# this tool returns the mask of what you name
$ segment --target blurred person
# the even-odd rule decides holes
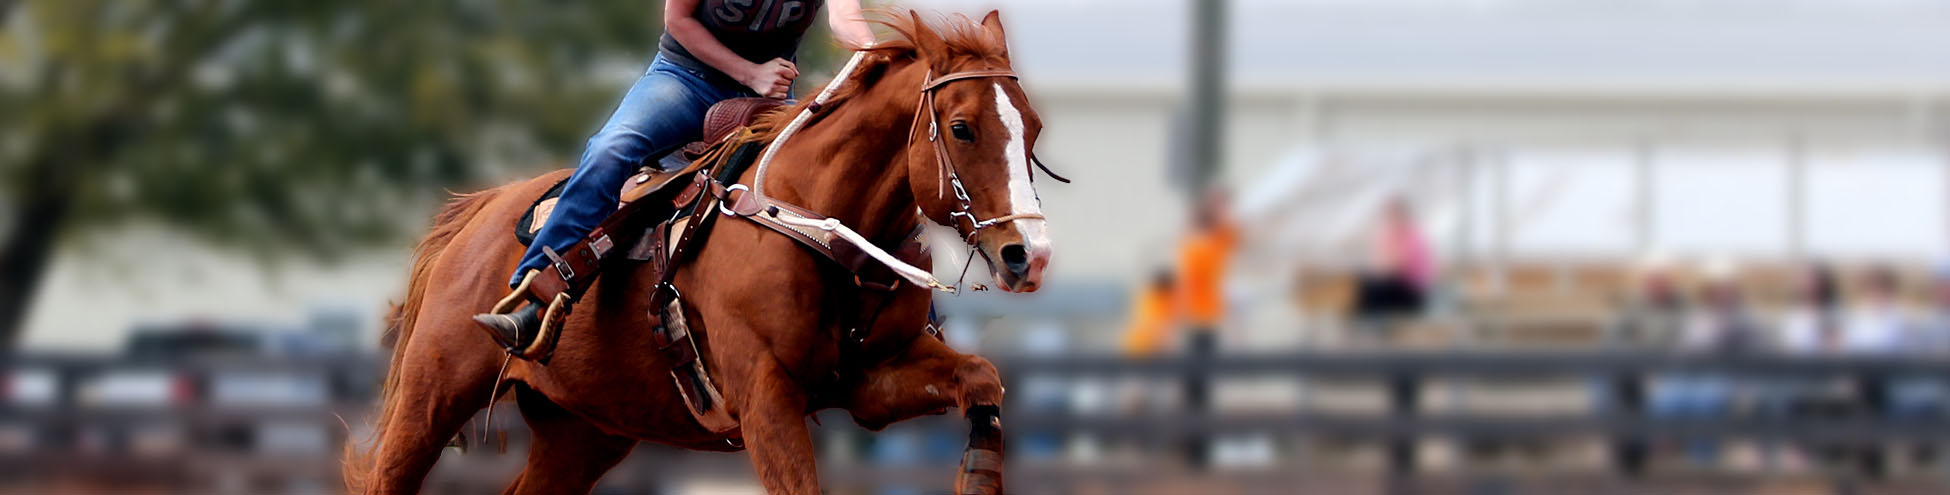
[[[1796,279],[1793,299],[1780,320],[1778,334],[1774,340],[1774,351],[1782,355],[1802,357],[1831,356],[1841,353],[1843,329],[1846,317],[1840,280],[1832,265],[1817,261],[1806,266]],[[1785,377],[1771,381],[1761,395],[1760,413],[1771,418],[1785,420],[1834,419],[1851,403],[1846,384],[1830,378]],[[1808,445],[1790,449],[1767,448],[1769,465],[1788,471],[1801,471],[1806,464]]]
[[[1931,302],[1929,311],[1920,311],[1908,304],[1901,275],[1893,267],[1877,266],[1866,275],[1862,300],[1852,314],[1844,341],[1846,350],[1855,355],[1881,355],[1904,359],[1931,359],[1944,357],[1947,331],[1941,316],[1950,314],[1950,266],[1939,266],[1930,277]],[[1950,408],[1950,389],[1940,377],[1921,375],[1878,376],[1864,374],[1857,378],[1860,406],[1869,412],[1899,423],[1940,419]],[[1863,469],[1873,475],[1882,474],[1884,453],[1881,445],[1871,444],[1861,447]],[[1908,446],[1914,462],[1931,463],[1937,456],[1937,446],[1930,441],[1917,441]]]
[[[1177,308],[1190,332],[1191,348],[1209,348],[1217,346],[1212,335],[1219,329],[1226,315],[1225,298],[1226,273],[1239,241],[1238,230],[1229,212],[1230,193],[1221,188],[1213,188],[1205,193],[1194,208],[1191,229],[1180,244],[1178,273],[1175,277],[1176,284]]]
[[[1631,285],[1627,290],[1616,316],[1610,323],[1606,336],[1608,345],[1641,348],[1668,346],[1681,332],[1690,307],[1684,288],[1672,272],[1670,264],[1664,256],[1649,254],[1642,257],[1633,267]],[[1596,375],[1591,378],[1594,410],[1604,412],[1627,411],[1637,412],[1643,409],[1646,398],[1646,389],[1640,380],[1620,380],[1618,376]],[[1611,439],[1614,459],[1620,472],[1634,474],[1643,472],[1648,451],[1647,444],[1643,439],[1628,435],[1618,435]],[[1613,389],[1617,385],[1624,385],[1629,389]]]
[[[1688,319],[1674,347],[1675,352],[1694,355],[1728,355],[1751,351],[1759,340],[1760,324],[1750,312],[1737,270],[1730,262],[1708,263],[1705,271],[1706,281],[1702,288],[1700,305]],[[1654,384],[1649,405],[1653,416],[1665,419],[1702,420],[1724,418],[1730,408],[1735,386],[1732,380],[1719,373],[1701,372],[1682,372],[1669,374]],[[1716,442],[1702,439],[1681,439],[1688,458],[1695,463],[1707,464],[1717,461],[1720,452]]]
[[[1132,313],[1122,344],[1123,351],[1128,357],[1141,358],[1156,355],[1166,344],[1179,321],[1179,312],[1176,299],[1176,278],[1170,270],[1159,269],[1153,273],[1149,281],[1133,294]]]
[[[1929,305],[1925,313],[1919,316],[1919,323],[1914,334],[1912,350],[1932,356],[1941,357],[1950,356],[1950,258],[1939,262],[1932,272],[1929,296]]]
[[[1814,263],[1807,267],[1796,283],[1794,302],[1783,316],[1776,347],[1779,352],[1794,355],[1834,354],[1841,352],[1843,329],[1845,318],[1840,283],[1833,267],[1825,263]]]
[[[1856,356],[1886,356],[1903,354],[1916,322],[1916,316],[1902,299],[1902,284],[1900,275],[1891,267],[1879,266],[1869,270],[1863,277],[1860,296],[1851,304],[1836,346],[1840,353]],[[1856,379],[1858,404],[1871,414],[1880,414],[1894,404],[1887,377],[1870,374],[1857,374]]]
[[[1839,352],[1857,358],[1906,354],[1906,347],[1916,325],[1916,315],[1903,299],[1903,285],[1900,274],[1892,267],[1876,266],[1865,272],[1860,287],[1860,296],[1853,301],[1844,322],[1838,346]],[[1927,382],[1906,378],[1895,378],[1874,373],[1857,373],[1853,375],[1855,409],[1859,414],[1875,417],[1906,417],[1919,414],[1928,409]],[[1857,442],[1848,449],[1865,473],[1871,476],[1881,476],[1886,468],[1882,447],[1878,442]]]
[[[1647,345],[1668,343],[1679,335],[1689,308],[1683,288],[1664,258],[1655,255],[1642,258],[1633,269],[1633,281],[1607,336],[1613,345]]]
[[[1184,403],[1189,413],[1202,414],[1210,408],[1210,377],[1202,368],[1216,356],[1218,343],[1218,333],[1226,314],[1224,295],[1226,272],[1239,241],[1238,231],[1229,211],[1230,196],[1225,189],[1216,187],[1205,192],[1194,206],[1191,229],[1180,246],[1179,269],[1176,279],[1178,308],[1186,328],[1186,352],[1193,364],[1184,381]],[[1187,439],[1185,447],[1188,463],[1197,468],[1203,468],[1209,462],[1208,441],[1200,436]]]
[[[1903,289],[1900,275],[1892,267],[1878,266],[1867,271],[1861,285],[1861,295],[1851,304],[1838,345],[1842,352],[1853,354],[1879,355],[1896,353],[1903,350],[1917,317],[1902,298]]]
[[[1930,277],[1927,307],[1922,311],[1912,314],[1901,347],[1906,357],[1941,361],[1950,356],[1950,260],[1943,260],[1933,269]],[[1888,408],[1890,418],[1899,421],[1942,420],[1950,411],[1950,383],[1939,377],[1923,375],[1899,377],[1891,386]],[[1940,445],[1921,440],[1912,445],[1910,453],[1917,464],[1926,464],[1937,460],[1940,454]]]
[[[567,180],[553,210],[517,266],[508,284],[517,287],[551,263],[545,249],[566,253],[617,208],[621,185],[641,165],[653,162],[701,136],[702,119],[707,109],[717,102],[736,97],[788,98],[799,71],[794,62],[799,44],[825,0],[794,2],[742,2],[731,0],[667,0],[664,13],[664,33],[649,68],[625,94],[612,115],[588,143],[575,172]],[[548,304],[530,301],[508,314],[480,314],[474,318],[500,345],[511,348],[521,345],[520,335],[533,335],[540,325],[539,311]],[[874,36],[861,13],[860,0],[831,0],[828,23],[841,45],[863,49],[873,44]]]
[[[1754,350],[1762,340],[1762,327],[1750,309],[1738,268],[1728,261],[1708,264],[1704,274],[1705,278],[1700,297],[1700,304],[1688,319],[1676,344],[1679,352],[1700,353],[1731,354]]]
[[[1135,360],[1156,356],[1168,346],[1172,336],[1177,333],[1180,312],[1178,306],[1175,275],[1169,269],[1159,268],[1154,271],[1149,280],[1134,292],[1132,298],[1132,312],[1120,346],[1125,356]],[[1124,377],[1117,384],[1117,395],[1121,410],[1127,413],[1140,412],[1148,408],[1153,399],[1151,381],[1146,377]]]
[[[1387,203],[1369,244],[1372,268],[1360,275],[1355,304],[1355,315],[1358,323],[1377,331],[1384,330],[1394,320],[1419,314],[1426,307],[1429,293],[1435,277],[1436,265],[1432,247],[1423,233],[1407,200],[1396,196]]]

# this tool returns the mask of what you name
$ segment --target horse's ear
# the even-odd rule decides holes
[[[981,20],[980,25],[988,36],[992,37],[992,42],[997,46],[1002,47],[1004,57],[1007,58],[1007,40],[1004,29],[1000,20],[999,10],[992,10]]]
[[[909,12],[913,27],[912,40],[921,59],[931,64],[936,60],[946,55],[944,43],[939,36],[921,17],[917,11],[911,10]]]
[[[999,17],[999,10],[992,10],[981,20],[980,24],[984,29],[988,33],[1000,42],[1005,40],[1004,29]]]

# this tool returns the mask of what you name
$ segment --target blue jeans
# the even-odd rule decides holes
[[[658,56],[623,98],[610,118],[588,142],[576,170],[567,181],[551,214],[521,259],[508,285],[515,287],[529,270],[545,268],[550,262],[543,252],[543,246],[562,252],[573,246],[616,210],[621,186],[646,160],[658,159],[693,141],[700,139],[702,117],[710,106],[725,99],[755,95],[745,88],[711,84],[703,74],[671,63]]]
[[[1704,420],[1718,419],[1727,416],[1735,385],[1723,376],[1704,374],[1684,374],[1661,378],[1653,390],[1648,405],[1652,416],[1663,419]],[[1687,453],[1696,462],[1713,462],[1719,454],[1716,441],[1694,438],[1681,439]]]

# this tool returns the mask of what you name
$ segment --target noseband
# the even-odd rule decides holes
[[[1014,71],[1003,69],[986,69],[957,72],[935,77],[930,72],[921,88],[922,103],[918,105],[915,118],[915,128],[924,117],[928,124],[927,138],[931,144],[944,181],[951,187],[957,199],[957,211],[948,213],[955,229],[962,231],[964,222],[968,227],[964,232],[964,241],[973,247],[978,236],[984,229],[1016,220],[1046,219],[1041,213],[1012,213],[983,220],[974,213],[972,200],[959,176],[958,171],[948,151],[945,139],[941,139],[938,130],[939,117],[934,103],[936,91],[948,83],[963,80],[997,78],[1018,79]],[[1052,173],[1031,155],[1031,161],[1052,177],[1066,183],[1070,181]]]

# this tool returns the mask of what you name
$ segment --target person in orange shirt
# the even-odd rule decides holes
[[[1127,356],[1135,358],[1154,356],[1165,347],[1167,338],[1173,334],[1178,321],[1178,308],[1174,274],[1170,270],[1158,269],[1149,282],[1134,294],[1130,324],[1125,334],[1122,347]]]
[[[1189,350],[1196,354],[1210,354],[1216,347],[1214,334],[1225,316],[1224,293],[1225,273],[1237,240],[1236,229],[1224,213],[1226,197],[1223,190],[1215,190],[1205,197],[1194,213],[1192,230],[1181,244],[1177,272],[1162,269],[1154,273],[1148,284],[1134,293],[1131,318],[1121,347],[1130,357],[1145,357],[1157,354],[1181,325],[1191,327]]]
[[[1226,313],[1224,297],[1226,274],[1238,240],[1238,232],[1228,213],[1229,195],[1222,189],[1215,188],[1206,193],[1193,211],[1192,228],[1180,246],[1178,285],[1179,306],[1187,328],[1187,354],[1192,364],[1184,380],[1184,399],[1187,412],[1202,413],[1210,408],[1210,376],[1204,369],[1217,354],[1218,332]],[[1194,468],[1203,468],[1209,464],[1209,440],[1203,437],[1193,436],[1185,440],[1186,461]]]
[[[1202,339],[1196,335],[1216,332],[1225,317],[1224,290],[1226,272],[1238,240],[1237,229],[1227,211],[1229,196],[1223,189],[1213,189],[1204,196],[1194,211],[1192,230],[1180,245],[1179,268],[1180,305],[1187,326],[1193,331],[1194,339]]]

